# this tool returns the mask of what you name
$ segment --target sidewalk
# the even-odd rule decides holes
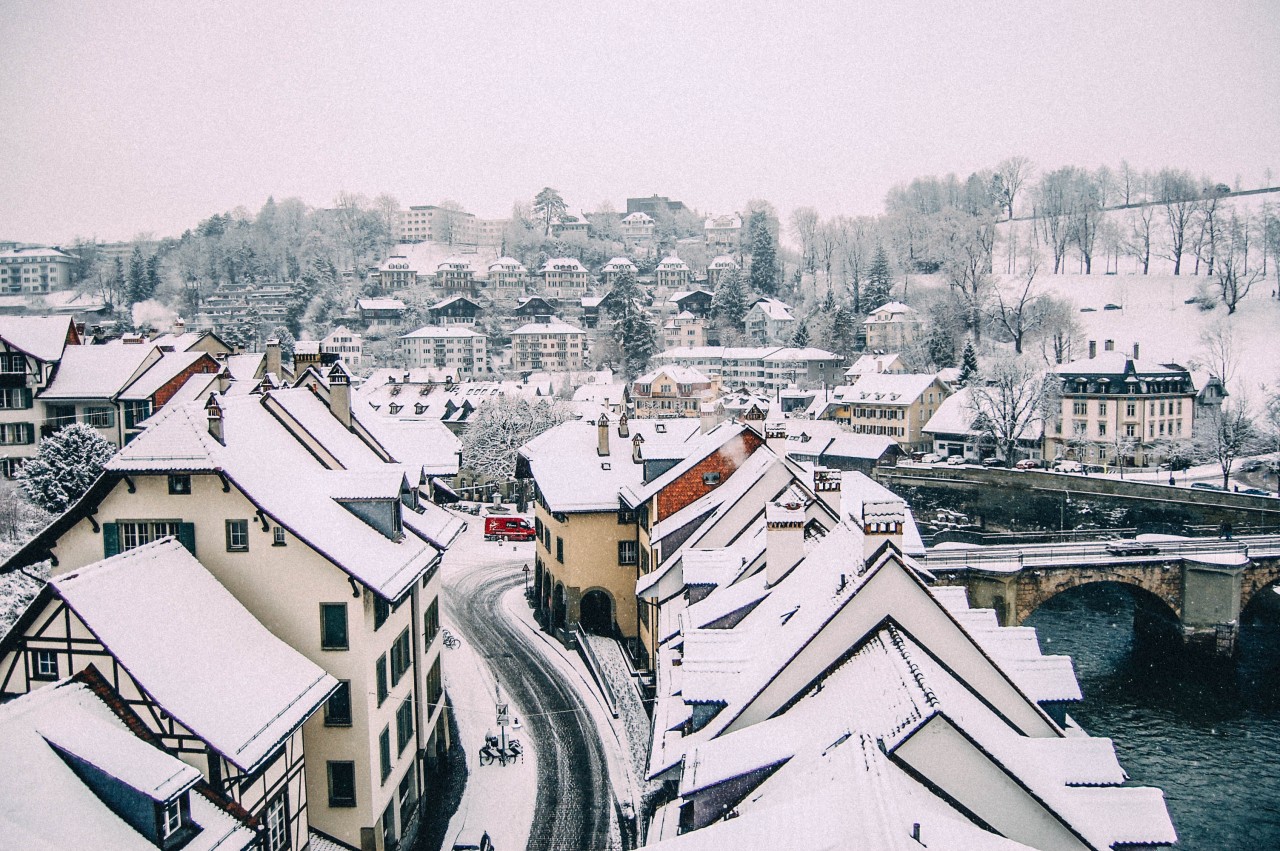
[[[522,851],[526,848],[534,815],[537,791],[537,761],[534,747],[527,747],[522,761],[503,766],[497,762],[484,766],[479,765],[479,754],[486,733],[498,734],[494,706],[494,679],[489,668],[464,639],[458,648],[444,650],[448,664],[442,666],[445,685],[454,709],[468,774],[461,802],[448,827],[443,848],[448,851],[460,834],[477,837],[486,830],[498,851]],[[509,711],[515,720],[521,717],[522,709],[512,704]],[[508,728],[509,735],[523,740],[521,728]],[[458,636],[455,624],[445,622],[445,627]]]

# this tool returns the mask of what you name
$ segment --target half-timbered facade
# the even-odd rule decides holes
[[[164,538],[51,579],[0,646],[0,700],[31,692],[92,666],[171,754],[198,769],[212,788],[249,814],[262,829],[264,849],[303,848],[308,840],[308,818],[302,725],[340,685],[332,677],[266,630],[174,538]]]
[[[0,317],[0,474],[11,479],[25,460],[35,454],[42,414],[34,398],[51,382],[66,347],[81,344],[74,322],[70,318],[44,317]]]

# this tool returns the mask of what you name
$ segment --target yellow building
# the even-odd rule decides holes
[[[887,436],[897,442],[904,452],[931,450],[933,440],[921,431],[951,392],[936,374],[907,374],[869,373],[861,376],[854,384],[835,388],[830,399],[815,401],[816,419],[828,419],[845,424],[853,433]]]

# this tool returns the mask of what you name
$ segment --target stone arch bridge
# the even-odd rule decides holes
[[[1255,597],[1280,583],[1280,536],[1261,536],[1233,541],[1162,542],[1134,548],[1127,554],[1103,544],[1063,546],[987,547],[931,553],[919,561],[936,576],[936,584],[966,586],[972,605],[994,609],[1003,626],[1019,625],[1046,600],[1073,588],[1096,583],[1113,583],[1143,590],[1140,599],[1177,625],[1186,644],[1209,646],[1214,652],[1233,653],[1241,613]]]

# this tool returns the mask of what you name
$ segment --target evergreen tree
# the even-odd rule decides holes
[[[836,311],[837,305],[832,288],[828,285],[826,293],[820,308],[824,314],[831,315]]]
[[[743,286],[741,275],[736,268],[723,274],[717,283],[710,309],[712,317],[727,322],[734,328],[741,329],[744,317],[749,308],[746,291]]]
[[[797,324],[791,337],[789,345],[794,348],[805,348],[809,346],[809,335],[806,320],[800,320]]]
[[[889,302],[892,297],[892,275],[887,255],[882,244],[878,244],[874,258],[867,277],[867,283],[863,292],[863,304],[867,312],[871,312]]]
[[[622,371],[627,381],[644,372],[657,349],[658,339],[656,326],[648,314],[639,303],[641,293],[634,274],[627,270],[617,276],[608,303],[607,311],[613,319],[613,342],[622,360]]]
[[[287,326],[277,326],[273,328],[268,336],[276,338],[280,344],[281,354],[282,358],[292,360],[296,339],[294,335]]]
[[[132,304],[148,299],[147,288],[146,263],[139,246],[135,246],[131,255],[128,268],[127,287],[127,303]]]
[[[120,257],[116,255],[109,289],[112,294],[113,300],[112,304],[116,307],[128,306],[129,287],[123,263]]]
[[[146,298],[154,298],[160,286],[159,261],[159,253],[154,253],[146,260]]]
[[[939,369],[950,368],[956,366],[955,351],[955,341],[950,331],[940,324],[934,324],[930,330],[926,340],[926,353],[935,368]]]
[[[830,315],[829,333],[826,341],[828,349],[834,353],[847,357],[851,354],[856,343],[856,325],[857,317],[848,307],[839,303]]]
[[[749,228],[751,232],[751,257],[750,282],[752,289],[763,295],[776,295],[780,271],[778,263],[776,244],[767,224],[767,220],[763,211],[755,211],[751,216]]]
[[[36,456],[22,466],[18,474],[21,487],[31,501],[45,510],[57,514],[63,512],[83,496],[101,473],[105,464],[115,452],[115,447],[101,436],[95,429],[82,423],[71,423],[41,441]]]
[[[972,341],[967,341],[962,356],[960,379],[961,385],[966,385],[976,380],[979,375],[979,366],[977,356]]]

